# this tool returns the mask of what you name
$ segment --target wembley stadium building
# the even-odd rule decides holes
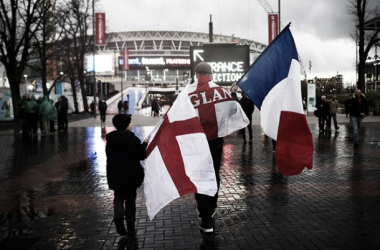
[[[117,83],[121,81],[125,83],[138,84],[145,84],[148,82],[151,84],[182,84],[191,79],[191,57],[190,52],[192,47],[203,46],[208,44],[233,45],[236,47],[244,47],[248,48],[246,54],[250,64],[255,60],[266,47],[266,45],[252,40],[222,35],[213,35],[212,43],[210,43],[209,33],[205,33],[178,31],[131,31],[125,32],[110,33],[106,34],[106,41],[104,46],[96,46],[95,67],[96,77],[103,81]],[[87,55],[87,72],[93,72],[93,55]],[[235,76],[228,80],[236,81]]]

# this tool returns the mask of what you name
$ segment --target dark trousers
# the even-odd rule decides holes
[[[125,220],[128,222],[134,222],[135,220],[136,208],[136,192],[137,188],[130,190],[114,190],[114,218],[124,218],[125,215]]]
[[[105,111],[101,111],[100,114],[100,118],[102,122],[105,122],[106,118],[106,112]]]
[[[248,130],[249,135],[249,139],[252,140],[253,137],[252,132],[252,113],[251,115],[247,114],[246,114],[249,120],[249,123],[247,127],[246,127]],[[243,137],[244,141],[246,141],[246,137],[245,128],[241,129],[240,131],[242,135],[242,139]]]
[[[337,118],[336,113],[334,114],[329,114],[328,121],[327,119],[328,125],[329,126],[327,126],[330,131],[331,128],[331,122],[333,119],[334,125],[336,131],[338,127],[337,122]]]
[[[68,125],[68,121],[67,114],[59,114],[58,117],[58,130],[63,130],[67,131]]]
[[[318,118],[319,126],[319,130],[321,131],[325,131],[325,123],[327,126],[328,122],[328,116],[321,116]]]
[[[213,197],[206,195],[196,193],[195,196],[199,213],[199,217],[205,220],[210,220],[217,206],[218,192]],[[218,191],[219,190],[220,182],[219,172],[221,163],[221,159],[223,151],[223,142],[224,142],[223,138],[219,138],[208,141],[213,161],[216,176]]]
[[[38,114],[36,113],[28,113],[27,115],[28,131],[35,134],[36,132],[37,134],[38,118]]]

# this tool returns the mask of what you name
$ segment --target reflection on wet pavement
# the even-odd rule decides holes
[[[311,126],[315,147],[313,169],[304,171],[300,176],[284,176],[278,172],[273,156],[271,139],[262,134],[259,126],[254,126],[254,139],[252,144],[244,144],[237,132],[225,138],[221,174],[222,183],[219,193],[219,205],[216,218],[216,233],[210,237],[199,233],[195,201],[191,194],[171,202],[151,222],[147,217],[143,189],[139,187],[137,199],[137,242],[129,242],[117,235],[113,220],[113,194],[108,188],[106,178],[105,135],[114,129],[110,127],[69,128],[69,132],[49,136],[24,138],[16,133],[11,134],[1,133],[0,194],[1,199],[0,214],[0,249],[22,243],[32,249],[226,249],[377,249],[379,245],[380,221],[380,204],[379,131],[375,125],[367,124],[363,131],[362,142],[359,148],[353,148],[351,141],[352,135],[349,126],[342,125],[339,134],[320,135],[315,126]],[[141,140],[151,132],[152,127],[135,127],[134,131]]]

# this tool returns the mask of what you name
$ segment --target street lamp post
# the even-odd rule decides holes
[[[374,91],[377,91],[377,86],[378,78],[377,67],[380,61],[378,61],[378,56],[377,54],[373,57],[375,58],[375,62],[374,64],[375,68],[375,72],[374,87]]]
[[[96,89],[97,89],[95,71],[95,0],[92,0],[92,14],[93,34],[93,45],[92,43],[93,51],[93,83],[94,101],[93,110],[94,118],[96,118],[96,109],[97,105],[96,100]]]

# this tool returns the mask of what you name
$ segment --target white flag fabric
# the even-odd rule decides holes
[[[162,208],[175,199],[190,193],[197,193],[214,196],[217,191],[216,177],[212,159],[207,139],[199,119],[195,110],[189,99],[187,88],[184,89],[177,98],[173,105],[156,126],[150,136],[150,140],[147,150],[147,157],[145,167],[144,192],[146,199],[146,204],[149,217],[151,221]]]

